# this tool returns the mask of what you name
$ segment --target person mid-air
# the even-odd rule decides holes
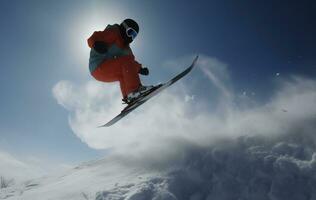
[[[133,19],[126,19],[120,24],[109,25],[102,31],[95,31],[87,41],[90,48],[91,48],[89,62],[89,69],[91,74],[96,80],[104,82],[110,82],[119,81],[123,98],[122,101],[128,104],[132,103],[136,99],[142,94],[153,88],[153,86],[143,86],[140,81],[139,74],[145,75],[149,75],[149,70],[136,61],[130,46],[130,44],[135,38],[139,32],[139,26]]]

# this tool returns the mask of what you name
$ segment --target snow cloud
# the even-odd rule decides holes
[[[80,85],[67,81],[60,81],[53,87],[53,94],[59,104],[69,111],[69,124],[76,136],[92,148],[99,149],[108,149],[113,153],[100,160],[86,163],[74,168],[72,172],[49,180],[37,181],[35,189],[23,192],[23,199],[35,199],[52,190],[50,198],[59,199],[72,198],[99,199],[165,199],[224,200],[233,199],[284,200],[304,200],[315,199],[316,175],[316,139],[315,135],[316,125],[316,81],[296,76],[278,78],[269,100],[264,103],[257,103],[253,100],[237,93],[232,88],[227,65],[216,59],[201,55],[197,68],[187,77],[141,107],[110,128],[96,128],[100,125],[108,121],[122,109],[118,84],[106,84],[90,81]],[[26,164],[9,155],[0,153],[0,171],[11,172],[9,168],[15,169],[28,168],[35,165]],[[166,62],[170,66],[183,66],[190,63],[191,57]],[[2,167],[3,160],[6,164],[6,168]],[[85,183],[91,183],[88,188]],[[170,68],[176,71],[181,69]],[[10,194],[4,192],[3,196]]]
[[[253,106],[247,106],[247,99],[242,101],[243,106],[239,106],[240,100],[231,88],[230,77],[226,64],[216,59],[205,56],[201,56],[198,62],[198,67],[190,76],[197,81],[195,88],[190,85],[184,79],[148,102],[119,122],[111,127],[105,128],[96,128],[118,114],[123,107],[120,103],[121,99],[118,84],[105,84],[92,81],[80,85],[67,81],[60,81],[53,87],[53,94],[59,104],[69,111],[69,123],[74,133],[84,142],[94,149],[110,149],[114,152],[143,157],[155,155],[158,160],[160,155],[163,157],[174,156],[183,151],[183,147],[188,145],[207,146],[221,139],[228,138],[237,138],[244,135],[255,135],[276,136],[310,127],[315,122],[316,114],[316,108],[314,104],[316,100],[316,81],[298,77],[291,77],[276,84],[275,92],[265,104]],[[215,87],[219,94],[218,101],[194,95],[195,89],[206,84]],[[191,57],[169,62],[170,66],[178,62],[177,66],[183,66],[183,60],[187,60],[186,65],[190,64]],[[219,102],[216,111],[207,105]],[[205,78],[210,81],[205,83]]]

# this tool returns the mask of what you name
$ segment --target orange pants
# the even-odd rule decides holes
[[[118,81],[120,82],[120,86],[123,98],[124,98],[131,92],[135,91],[141,84],[138,72],[140,70],[140,66],[132,57],[128,56],[124,56],[113,59],[110,59],[106,60],[99,65],[92,73],[92,75],[96,80],[104,82],[113,82]]]

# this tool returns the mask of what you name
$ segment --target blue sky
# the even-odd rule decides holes
[[[140,34],[132,46],[137,59],[151,70],[150,76],[143,79],[144,83],[153,83],[170,78],[171,71],[161,66],[168,61],[197,53],[215,58],[227,64],[233,89],[238,92],[255,91],[257,101],[264,101],[269,98],[276,73],[285,76],[293,74],[304,76],[314,79],[316,75],[316,45],[315,2],[309,1],[237,1],[126,1],[8,1],[0,2],[0,42],[1,63],[0,74],[1,107],[0,124],[0,149],[20,156],[27,155],[50,159],[59,162],[76,163],[101,157],[105,152],[90,148],[75,135],[69,125],[69,112],[58,104],[52,93],[52,89],[60,80],[67,80],[79,85],[94,80],[90,77],[87,66],[89,49],[86,45],[86,39],[94,29],[102,29],[108,24],[119,23],[125,18],[133,18],[140,23]],[[195,72],[189,80],[203,79],[201,74]],[[201,93],[207,86],[202,85],[195,93]]]

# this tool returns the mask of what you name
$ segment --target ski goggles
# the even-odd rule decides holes
[[[128,37],[132,38],[133,41],[136,37],[138,33],[137,32],[137,31],[130,27],[124,22],[122,24],[125,29],[126,29],[126,33]]]

